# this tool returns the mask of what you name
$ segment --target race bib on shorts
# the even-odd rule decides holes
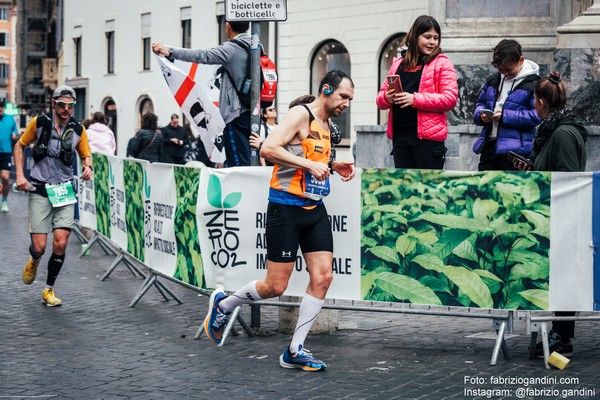
[[[303,194],[303,197],[318,201],[322,199],[327,196],[330,192],[330,187],[329,178],[324,179],[326,180],[321,181],[317,179],[309,172],[305,170],[305,179],[306,183],[305,186],[305,190]]]
[[[77,201],[74,191],[71,181],[59,184],[46,184],[45,186],[48,198],[54,208],[62,207],[67,205],[76,203]]]

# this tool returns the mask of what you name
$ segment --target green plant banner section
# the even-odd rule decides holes
[[[144,182],[142,165],[138,162],[125,159],[123,162],[123,168],[125,196],[125,209],[126,207],[125,217],[127,229],[127,252],[139,260],[145,262],[144,243],[144,210],[143,187]]]
[[[550,198],[551,173],[498,172],[494,171],[477,173],[421,170],[381,170],[365,169],[362,174],[361,189],[362,212],[361,217],[361,295],[364,300],[505,309],[548,309],[549,300]]]
[[[198,192],[200,177],[200,170],[186,167],[174,167],[174,174],[177,197],[177,204],[175,213],[174,224],[177,247],[177,266],[175,270],[174,278],[178,279],[184,282],[201,288],[205,288],[203,265],[198,236],[198,229],[196,215],[196,211],[198,199]]]
[[[109,176],[109,164],[106,156],[98,153],[93,153],[92,156],[94,168],[94,187],[97,231],[103,235],[109,238],[111,237],[110,230],[110,199]]]

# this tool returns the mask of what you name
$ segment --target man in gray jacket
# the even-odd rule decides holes
[[[155,53],[173,59],[204,64],[221,64],[224,70],[219,97],[219,109],[226,124],[224,134],[226,157],[226,166],[250,166],[250,147],[249,143],[250,131],[250,110],[241,104],[236,89],[241,89],[246,76],[248,51],[230,40],[235,39],[244,41],[250,47],[251,36],[246,33],[249,27],[249,22],[233,22],[226,22],[226,33],[229,40],[216,47],[207,50],[178,48],[160,43],[153,43],[152,48]]]

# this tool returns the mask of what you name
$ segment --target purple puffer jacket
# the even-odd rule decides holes
[[[538,75],[529,75],[522,80],[509,94],[504,104],[501,118],[498,127],[496,149],[496,154],[506,154],[510,151],[526,156],[530,155],[536,127],[540,121],[534,107],[533,89],[540,78]],[[480,154],[484,143],[493,127],[491,123],[485,124],[480,120],[481,109],[485,108],[493,110],[497,96],[501,78],[498,72],[489,77],[483,87],[476,104],[474,115],[474,124],[484,127],[473,146],[473,152]]]

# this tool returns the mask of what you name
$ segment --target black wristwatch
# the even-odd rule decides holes
[[[330,171],[330,174],[333,174],[334,173],[333,166],[333,161],[329,161],[328,163],[328,167]]]

